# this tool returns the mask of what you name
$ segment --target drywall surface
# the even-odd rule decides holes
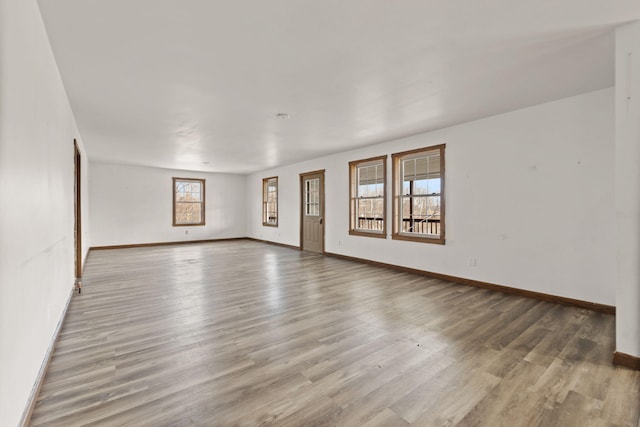
[[[325,250],[329,252],[577,299],[615,305],[615,271],[613,218],[614,108],[614,90],[609,88],[448,128],[253,174],[247,178],[247,230],[249,237],[298,246],[300,214],[299,173],[324,169],[326,182]],[[349,161],[436,145],[446,143],[446,245],[439,245],[395,240],[348,235]],[[264,227],[261,220],[262,178],[279,176],[279,227]],[[387,212],[391,213],[391,161],[389,157],[387,165]]]
[[[617,288],[616,351],[640,357],[640,222],[640,66],[638,59],[640,55],[640,21],[616,28],[616,78],[615,101],[616,118],[615,123],[615,221],[617,229],[616,238]]]
[[[90,214],[92,225],[91,246],[103,246],[171,242],[195,240],[246,237],[245,200],[246,177],[242,175],[202,173],[145,167],[99,163],[90,162]],[[205,179],[205,211],[206,226],[182,226],[174,227],[172,222],[173,184],[172,177]]]
[[[9,426],[18,425],[74,284],[74,137],[81,144],[73,115],[58,72],[36,1],[32,0],[0,0],[0,181],[0,424]],[[87,254],[89,230],[86,204],[82,209],[85,214],[83,254]],[[83,180],[87,178],[87,165],[83,163]],[[89,200],[85,191],[84,203]]]

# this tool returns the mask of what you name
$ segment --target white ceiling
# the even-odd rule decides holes
[[[57,62],[90,160],[193,170],[247,173],[464,122],[613,85],[614,26],[640,18],[639,0],[226,0],[38,0]],[[288,120],[276,118],[278,112],[291,114]]]

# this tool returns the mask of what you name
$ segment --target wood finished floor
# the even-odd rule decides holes
[[[614,345],[614,316],[518,297],[250,241],[237,241],[149,248],[92,251],[86,267],[82,294],[73,298],[31,420],[33,426],[119,425],[142,426],[220,425],[349,426],[637,426],[640,409],[640,373],[610,364]]]

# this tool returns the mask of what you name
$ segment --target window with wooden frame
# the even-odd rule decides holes
[[[271,226],[278,227],[278,177],[263,178],[263,226]]]
[[[355,235],[384,238],[386,237],[386,163],[387,155],[368,159],[350,162],[350,226],[349,233]]]
[[[205,225],[205,179],[178,178],[173,177],[173,226],[201,226]]]
[[[398,153],[392,155],[393,172],[393,239],[406,240],[430,243],[445,244],[445,206],[444,199],[445,177],[445,144],[425,148]]]

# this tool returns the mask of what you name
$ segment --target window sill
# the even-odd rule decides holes
[[[278,227],[278,226],[277,222],[276,224],[270,223],[264,223],[263,221],[262,225],[264,226],[271,227]]]
[[[349,230],[349,234],[351,235],[367,237],[380,238],[386,238],[386,234],[383,230],[382,232],[378,231],[374,231],[368,232],[370,231],[356,230]]]
[[[444,237],[436,237],[438,238],[430,237],[426,237],[409,235],[405,234],[396,233],[392,235],[392,239],[395,240],[411,241],[415,242],[424,243],[437,244],[444,245],[445,241]]]

